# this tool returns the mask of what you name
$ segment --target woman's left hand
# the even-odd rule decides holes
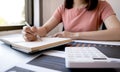
[[[60,32],[53,35],[53,37],[58,37],[65,38],[69,38],[74,39],[74,33],[65,31],[61,32]]]

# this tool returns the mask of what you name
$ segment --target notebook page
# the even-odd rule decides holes
[[[28,47],[26,48],[31,48],[45,45],[58,42],[70,39],[68,38],[50,38],[44,37],[46,38],[42,38],[42,40],[35,41],[31,42],[24,42],[26,41],[21,42],[17,42],[14,44],[21,46]]]

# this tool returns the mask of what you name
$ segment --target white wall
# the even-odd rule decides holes
[[[43,0],[43,24],[50,18],[58,6],[64,2],[64,0]],[[61,31],[62,27],[60,24],[59,26],[58,26],[53,30],[49,33],[50,35],[55,33]]]
[[[63,3],[63,0],[43,0],[43,15],[44,19],[43,17],[43,22],[46,22],[51,16],[55,10],[59,5]]]
[[[120,0],[106,0],[109,2],[116,13],[119,20],[120,20]]]

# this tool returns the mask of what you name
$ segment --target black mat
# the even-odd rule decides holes
[[[116,72],[116,70],[115,69],[103,68],[81,68],[77,69],[73,68],[72,70],[72,68],[70,69],[66,68],[65,65],[65,59],[63,58],[51,56],[45,55],[41,55],[36,58],[29,62],[27,63],[29,64],[37,66],[46,68],[60,71],[65,72]]]
[[[16,67],[16,66],[12,68],[4,72],[35,72],[30,70],[29,70],[18,67]]]
[[[66,72],[68,72],[68,69],[65,68],[65,59],[63,58],[51,56],[43,55],[41,55],[31,61],[27,63],[33,65],[47,68],[56,70]]]

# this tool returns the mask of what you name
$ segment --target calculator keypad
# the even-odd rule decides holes
[[[75,61],[86,62],[90,62],[99,61],[103,61],[101,62],[107,61],[107,56],[104,55],[104,54],[94,47],[66,47],[65,50],[66,54],[66,58],[71,61]]]

